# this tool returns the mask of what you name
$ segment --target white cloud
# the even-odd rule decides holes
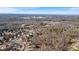
[[[78,3],[79,0],[0,0],[0,7],[73,7],[71,6],[75,7],[73,6],[78,7],[79,7],[79,1]]]
[[[20,12],[20,13],[27,14],[69,14],[73,15],[71,14],[75,15],[79,15],[79,8],[75,8],[71,7],[73,8],[64,8],[67,10],[58,10],[46,11],[40,11],[36,10],[36,11],[29,10],[24,12]]]
[[[14,8],[2,7],[0,9],[0,13],[14,13],[19,10],[15,8]]]
[[[79,14],[79,8],[72,8],[74,7],[70,8],[64,8],[67,10],[58,10],[46,11],[42,10],[44,11],[39,11],[41,10],[37,11],[39,10],[37,9],[38,10],[34,9],[38,7],[35,7],[27,8],[24,10],[19,10],[23,8],[16,8],[18,7],[14,8],[8,7],[10,8],[6,7],[1,7],[0,9],[0,13],[12,13],[25,14]]]
[[[0,13],[20,13],[18,14],[23,13],[28,13],[28,11],[31,11],[37,7],[24,7],[25,9],[24,11],[21,6],[20,8],[17,7],[0,7]]]

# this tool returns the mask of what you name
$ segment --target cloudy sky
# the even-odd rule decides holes
[[[73,15],[79,15],[79,8],[74,7],[76,8],[72,7],[0,7],[0,13],[2,14],[3,13],[16,14],[60,14]]]

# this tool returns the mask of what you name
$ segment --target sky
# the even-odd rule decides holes
[[[71,15],[79,15],[79,8],[77,7],[0,7],[0,14],[58,14]]]

